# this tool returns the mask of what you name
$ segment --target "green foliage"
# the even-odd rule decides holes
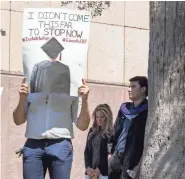
[[[61,4],[61,6],[67,6],[68,4],[75,3],[77,6],[78,10],[83,10],[90,11],[91,13],[92,18],[97,16],[101,16],[103,11],[108,9],[110,6],[111,2],[109,1],[62,1]]]

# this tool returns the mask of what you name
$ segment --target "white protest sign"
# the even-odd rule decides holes
[[[87,60],[88,43],[90,20],[90,13],[82,11],[71,10],[58,8],[30,8],[24,9],[23,22],[22,45],[23,59],[23,63],[24,75],[26,76],[31,87],[31,93],[45,92],[58,93],[66,93],[72,96],[77,96],[78,87],[82,85],[81,81],[85,75]]]

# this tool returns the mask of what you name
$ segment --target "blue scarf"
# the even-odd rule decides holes
[[[126,103],[123,103],[120,108],[122,114],[126,117],[131,120],[131,119],[135,118],[138,114],[146,110],[148,110],[148,104],[144,104],[140,105],[133,110],[131,109],[133,108],[129,108],[129,110],[126,105]]]

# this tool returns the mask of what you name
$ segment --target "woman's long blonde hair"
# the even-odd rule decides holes
[[[101,111],[105,116],[105,124],[102,130],[102,137],[109,137],[111,135],[113,123],[113,116],[112,111],[109,105],[107,104],[101,104],[97,106],[94,110],[92,115],[94,120],[93,123],[92,127],[92,131],[90,135],[89,134],[89,138],[90,138],[95,134],[99,132],[100,128],[97,123],[96,117],[96,113],[97,111]]]

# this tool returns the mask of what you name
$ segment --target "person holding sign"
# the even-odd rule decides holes
[[[46,93],[29,93],[29,88],[25,77],[19,90],[19,102],[16,108],[13,113],[14,121],[16,125],[21,125],[27,121],[26,136],[27,140],[24,146],[18,153],[23,154],[23,179],[44,179],[48,168],[49,174],[51,179],[70,179],[71,168],[72,164],[73,156],[73,149],[71,139],[74,137],[73,132],[73,121],[80,130],[85,131],[88,127],[90,122],[90,118],[88,104],[89,87],[84,79],[82,81],[82,86],[78,90],[79,97],[73,97],[68,95],[60,94],[50,93],[46,95]]]

